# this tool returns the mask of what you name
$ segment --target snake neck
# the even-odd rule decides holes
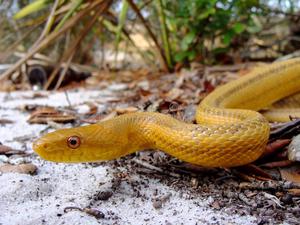
[[[120,142],[121,139],[123,144],[120,148],[115,149],[115,157],[119,157],[139,150],[148,149],[162,149],[167,153],[180,159],[188,162],[204,166],[211,167],[217,166],[222,167],[236,166],[245,164],[254,160],[261,155],[268,138],[269,126],[266,120],[259,114],[255,112],[251,118],[235,123],[213,124],[189,124],[176,120],[170,116],[157,113],[137,113],[130,115],[125,115],[115,118],[113,123],[119,134],[113,138],[112,142]],[[249,133],[249,126],[251,131]]]

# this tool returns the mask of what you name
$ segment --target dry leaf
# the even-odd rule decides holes
[[[299,165],[295,165],[287,168],[280,168],[280,171],[282,179],[293,182],[299,184],[300,184],[300,167]]]
[[[88,110],[90,111],[85,114],[87,115],[94,115],[98,112],[98,108],[97,105],[93,104],[95,103],[88,102],[87,105],[88,105],[90,109]]]
[[[30,174],[34,174],[36,172],[37,168],[35,165],[31,164],[23,164],[15,165],[5,164],[0,166],[0,172],[5,173],[15,173]]]
[[[293,164],[293,162],[288,160],[282,160],[280,161],[276,161],[265,163],[260,165],[261,167],[270,168],[285,167],[289,166]]]
[[[7,119],[0,119],[0,124],[2,125],[15,123],[11,120]]]
[[[116,108],[116,110],[117,114],[122,115],[120,114],[125,114],[130,113],[137,112],[139,109],[135,107],[128,107],[126,108]]]
[[[32,123],[39,124],[46,124],[50,121],[52,121],[58,123],[65,123],[74,122],[76,119],[76,117],[71,115],[50,115],[52,116],[48,116],[30,117],[28,120],[29,123],[34,124]]]
[[[58,123],[66,123],[75,121],[77,118],[75,115],[60,111],[52,107],[41,107],[43,108],[38,108],[33,112],[28,120],[29,124],[30,123],[47,124],[50,120],[51,121]]]
[[[148,90],[142,88],[138,90],[139,95],[144,97],[148,97],[148,96],[152,95],[152,92]]]
[[[110,113],[101,119],[100,121],[105,121],[113,118],[117,116],[117,113],[118,112],[114,111]]]
[[[277,152],[281,149],[288,145],[291,141],[290,139],[279,139],[275,141],[271,143],[270,143],[267,145],[265,150],[262,156],[260,157],[262,158],[273,154]]]
[[[288,191],[291,195],[295,196],[299,196],[300,198],[300,189],[289,189]]]
[[[0,145],[0,154],[7,154],[5,153],[9,152],[13,150],[11,147],[3,145]]]
[[[184,94],[184,90],[176,88],[174,88],[170,90],[166,95],[166,96],[169,100],[173,100],[177,99]]]

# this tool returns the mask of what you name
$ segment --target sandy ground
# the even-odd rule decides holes
[[[0,93],[0,118],[13,120],[13,124],[0,125],[0,135],[2,144],[31,153],[28,157],[0,158],[0,164],[6,161],[15,164],[26,162],[32,163],[38,167],[36,175],[32,175],[13,173],[6,173],[0,174],[0,225],[69,224],[163,224],[167,225],[174,224],[242,224],[249,225],[258,223],[259,219],[248,215],[235,214],[231,207],[226,206],[216,211],[211,205],[214,200],[214,196],[195,194],[188,189],[181,189],[162,181],[162,179],[138,173],[128,173],[127,169],[112,163],[90,164],[58,164],[44,161],[32,152],[31,142],[39,136],[41,131],[45,129],[48,125],[35,125],[27,123],[29,114],[22,110],[22,106],[29,104],[34,104],[56,106],[64,106],[68,104],[64,92],[45,93],[48,97],[33,98],[33,92],[13,92],[11,93]],[[72,104],[82,111],[86,110],[86,102],[100,99],[103,104],[98,106],[100,110],[105,108],[105,101],[113,97],[118,88],[111,88],[106,90],[96,91],[68,91]],[[88,213],[77,210],[63,210],[71,206],[83,208],[88,207],[97,209],[104,214],[104,218],[96,218]]]

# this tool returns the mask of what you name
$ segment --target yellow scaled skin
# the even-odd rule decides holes
[[[161,150],[184,161],[208,167],[232,167],[247,164],[257,159],[264,151],[269,135],[269,123],[263,116],[255,111],[267,107],[275,101],[300,91],[300,59],[293,59],[284,62],[280,62],[260,68],[241,78],[218,88],[203,100],[197,110],[196,118],[198,124],[189,124],[176,120],[170,116],[157,113],[136,113],[123,115],[107,121],[92,125],[75,128],[60,130],[47,134],[33,143],[33,149],[44,159],[57,162],[91,162],[114,159],[139,150],[152,148]],[[81,142],[79,147],[75,149],[68,147],[67,141],[70,136],[78,136]]]

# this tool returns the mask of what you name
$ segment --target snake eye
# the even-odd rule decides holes
[[[67,143],[70,148],[75,149],[79,147],[80,145],[80,138],[77,136],[71,136],[67,139]]]

